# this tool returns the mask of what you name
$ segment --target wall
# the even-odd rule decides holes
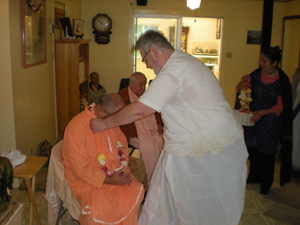
[[[6,19],[0,22],[7,31],[2,35],[1,48],[5,50],[1,57],[6,57],[0,62],[5,65],[1,67],[1,72],[7,76],[4,83],[1,82],[1,104],[5,95],[5,102],[1,105],[7,106],[3,112],[1,109],[1,122],[0,127],[1,147],[0,151],[12,149],[20,149],[24,154],[31,155],[39,155],[38,146],[41,140],[47,139],[53,144],[56,140],[56,109],[55,88],[53,40],[53,34],[50,33],[50,25],[54,23],[54,0],[46,0],[46,6],[47,24],[46,28],[47,32],[47,63],[27,68],[22,68],[22,52],[21,29],[21,0],[5,0],[1,2],[1,9],[4,13],[0,14]],[[67,3],[69,12],[72,17],[80,18],[80,14],[81,0],[68,0]]]
[[[132,0],[127,1],[117,0],[85,0],[82,4],[82,17],[85,21],[85,25],[84,30],[86,38],[94,39],[91,26],[92,18],[98,13],[106,13],[113,19],[111,42],[107,45],[99,45],[92,41],[90,55],[91,60],[90,65],[91,71],[96,71],[100,73],[101,82],[109,92],[117,92],[120,79],[130,75],[132,70],[131,65],[132,56],[130,52],[132,45],[132,15],[145,13],[156,15],[166,15],[166,14],[197,17],[224,17],[223,48],[221,66],[220,83],[229,102],[233,105],[235,97],[235,87],[242,75],[252,72],[258,65],[260,49],[260,45],[246,45],[247,30],[262,30],[263,1],[252,1],[228,0],[224,1],[206,0],[202,0],[201,8],[194,11],[189,10],[185,5],[186,0],[154,0],[148,1],[148,6],[136,6],[136,1]],[[274,8],[274,16],[272,36],[272,45],[281,45],[282,17],[284,13],[285,3],[276,2]],[[226,57],[229,53],[233,57]]]
[[[27,68],[22,68],[22,52],[21,29],[21,0],[11,0],[9,3],[11,52],[11,67],[12,75],[13,97],[16,140],[17,144],[16,148],[22,151],[22,153],[29,155],[37,155],[39,142],[47,138],[51,142],[56,141],[56,129],[55,106],[54,92],[55,90],[53,72],[53,46],[52,35],[50,34],[49,27],[53,20],[53,1],[46,1],[46,25],[47,57],[47,62],[42,64]]]
[[[0,153],[4,151],[16,148],[15,123],[13,114],[14,110],[13,101],[13,96],[11,70],[11,57],[10,44],[9,19],[9,0],[0,0],[0,25],[2,33],[1,36],[0,48],[2,52],[0,56],[0,72],[1,76],[0,89],[0,103],[1,107],[0,114]]]

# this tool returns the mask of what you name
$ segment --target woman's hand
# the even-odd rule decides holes
[[[253,115],[250,119],[251,122],[254,123],[261,119],[261,118],[263,115],[262,110],[257,111],[253,112]]]
[[[245,86],[247,82],[250,82],[250,76],[251,75],[247,74],[245,75],[240,79],[242,80],[238,83],[237,87],[237,91],[240,92],[244,86]]]
[[[130,173],[125,173],[122,169],[111,176],[106,176],[104,183],[114,185],[126,185],[124,184],[130,185],[130,184],[132,181]]]
[[[90,128],[91,129],[93,133],[100,132],[106,129],[105,122],[104,123],[104,118],[93,118],[95,119],[91,119],[89,124]]]

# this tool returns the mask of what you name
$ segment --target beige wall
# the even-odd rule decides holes
[[[0,73],[1,77],[0,88],[0,103],[1,107],[0,114],[0,153],[4,151],[16,148],[15,123],[13,113],[14,113],[13,98],[11,63],[10,37],[9,28],[9,0],[0,0],[0,25],[2,33],[1,36],[0,48],[2,53],[0,56]]]
[[[186,0],[154,0],[148,1],[148,6],[136,6],[136,1],[108,0],[85,0],[82,6],[82,17],[85,21],[85,38],[94,39],[91,26],[92,18],[98,13],[106,13],[111,17],[113,21],[111,41],[108,45],[100,45],[92,41],[90,55],[91,60],[90,65],[91,71],[98,71],[101,77],[101,83],[106,87],[109,92],[114,92],[118,90],[120,79],[129,75],[132,71],[131,64],[132,57],[129,53],[132,41],[132,18],[133,14],[157,14],[164,15],[169,14],[185,16],[210,17],[224,17],[224,29],[222,58],[221,65],[220,83],[223,88],[225,96],[229,101],[232,106],[234,102],[235,90],[235,86],[242,75],[252,72],[258,65],[260,45],[246,45],[247,30],[262,30],[263,1],[249,1],[231,0],[221,1],[203,0],[200,9],[192,11],[185,6]],[[285,3],[276,2],[274,8],[274,16],[272,38],[272,45],[281,45],[282,22],[282,18],[284,14]],[[227,58],[227,53],[232,53],[232,58]],[[133,3],[132,8],[129,2]]]
[[[22,53],[21,30],[21,0],[5,0],[1,2],[1,19],[1,24],[2,30],[6,30],[1,38],[1,49],[7,53],[1,55],[1,76],[5,76],[4,83],[1,82],[1,105],[6,109],[1,111],[1,122],[0,127],[1,147],[0,152],[11,149],[20,149],[24,154],[31,155],[38,155],[38,146],[41,140],[47,139],[52,143],[56,141],[56,117],[55,82],[53,56],[54,56],[53,47],[53,36],[50,32],[50,25],[54,23],[54,0],[46,0],[47,26],[46,25],[47,37],[47,63],[27,68],[22,68]],[[65,1],[69,15],[75,18],[80,18],[81,12],[81,0]]]

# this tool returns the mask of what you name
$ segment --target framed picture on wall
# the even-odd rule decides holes
[[[48,62],[47,61],[46,52],[46,0],[36,1],[22,0],[22,13],[21,17],[22,21],[22,44],[23,66],[25,68]]]
[[[66,17],[65,16],[65,11],[64,9],[56,8],[55,9],[55,28],[58,29],[63,29],[62,25],[61,24],[59,19],[62,18]]]
[[[247,38],[247,44],[261,44],[262,35],[262,31],[248,31]]]

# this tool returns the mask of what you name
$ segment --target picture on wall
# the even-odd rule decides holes
[[[64,9],[56,8],[55,9],[55,28],[58,29],[63,29],[62,25],[61,24],[59,19],[62,18],[66,17],[65,16],[65,11]]]
[[[22,13],[21,17],[22,21],[22,34],[21,36],[22,40],[22,44],[23,66],[25,68],[41,64],[47,62],[46,45],[46,4],[45,0],[38,3],[38,5],[36,1],[32,1],[22,0],[22,9],[21,13]]]
[[[262,35],[262,31],[248,31],[247,38],[247,44],[261,44]]]

